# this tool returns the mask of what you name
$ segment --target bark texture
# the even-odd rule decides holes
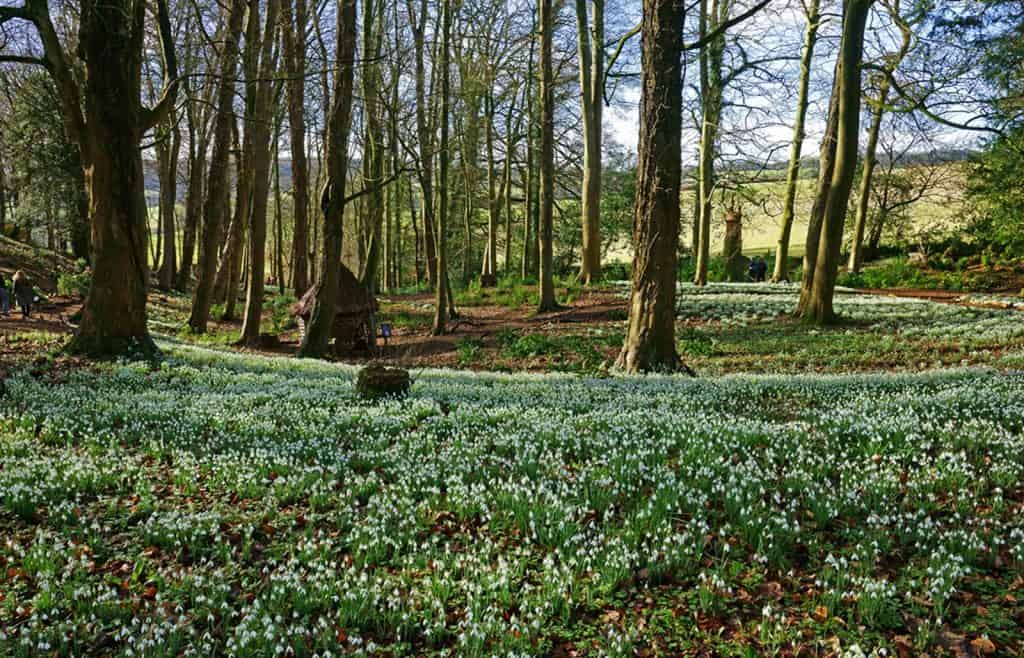
[[[819,324],[835,321],[833,299],[848,203],[856,168],[861,100],[861,67],[866,20],[874,0],[849,0],[845,8],[842,40],[840,49],[841,73],[839,89],[838,122],[835,163],[831,183],[826,202],[811,293],[803,310],[804,319]]]
[[[684,0],[644,0],[643,7],[641,56],[642,60],[640,130],[638,145],[637,191],[633,232],[634,254],[627,335],[616,365],[627,372],[674,371],[681,367],[674,340],[677,254],[680,213],[679,197],[681,168],[680,148],[682,113],[681,37],[684,21]]]

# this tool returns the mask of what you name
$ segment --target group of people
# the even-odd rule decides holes
[[[0,274],[0,314],[4,318],[9,318],[12,297],[18,305],[24,318],[29,318],[34,297],[33,287],[29,278],[23,271],[19,270],[13,275],[9,286],[1,271]]]
[[[748,276],[755,282],[765,282],[768,269],[768,265],[765,259],[759,255],[755,255],[750,261],[748,265]]]

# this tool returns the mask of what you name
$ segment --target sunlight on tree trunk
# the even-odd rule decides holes
[[[676,268],[680,213],[681,154],[680,149],[682,113],[681,37],[684,20],[684,0],[644,0],[642,31],[642,81],[637,188],[633,235],[634,253],[627,334],[616,365],[627,372],[674,371],[680,367],[675,341]]]

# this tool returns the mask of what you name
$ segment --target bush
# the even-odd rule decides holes
[[[84,299],[88,293],[91,285],[92,272],[87,263],[84,259],[78,259],[75,263],[74,270],[70,272],[63,272],[58,275],[57,282],[57,290],[60,295]]]
[[[611,262],[602,265],[602,278],[606,281],[629,281],[631,278],[631,263],[627,262]]]
[[[477,361],[483,354],[484,343],[480,338],[467,336],[460,339],[457,344],[458,361],[461,366],[467,366]]]

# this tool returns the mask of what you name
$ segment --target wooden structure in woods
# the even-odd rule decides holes
[[[374,353],[376,349],[376,321],[375,316],[378,309],[376,298],[361,284],[356,276],[342,264],[338,293],[335,304],[335,316],[332,334],[336,354],[359,352]],[[306,326],[310,319],[316,297],[316,286],[308,290],[293,307],[293,314],[297,317],[302,337],[305,337]]]

